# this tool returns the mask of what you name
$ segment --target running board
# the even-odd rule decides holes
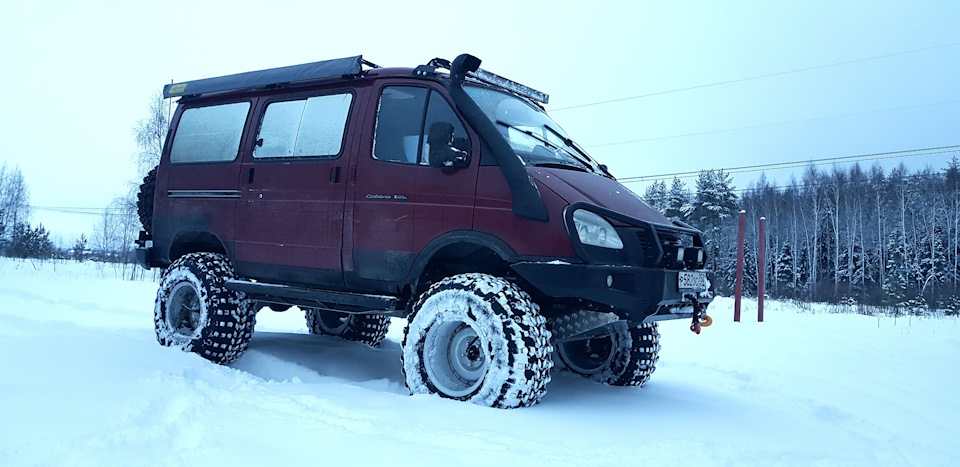
[[[365,313],[376,312],[393,316],[400,316],[403,310],[396,310],[400,299],[390,296],[360,294],[291,287],[282,285],[262,283],[231,279],[226,281],[225,286],[228,290],[243,292],[250,298],[269,303],[315,307],[351,313]]]

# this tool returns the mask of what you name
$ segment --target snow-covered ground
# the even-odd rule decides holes
[[[397,319],[380,349],[306,334],[302,312],[261,312],[249,352],[228,367],[214,365],[194,355],[158,346],[151,324],[156,283],[122,281],[112,268],[86,263],[37,264],[0,258],[0,465],[334,465],[647,465],[784,464],[960,465],[960,327],[955,319],[894,319],[800,311],[786,304],[768,303],[765,323],[756,323],[754,302],[745,302],[744,323],[732,323],[732,299],[719,299],[710,310],[716,324],[697,337],[683,321],[661,323],[662,350],[659,368],[645,388],[604,387],[566,374],[555,375],[542,402],[533,408],[502,411],[426,396],[409,396],[404,386],[399,361],[403,321]]]

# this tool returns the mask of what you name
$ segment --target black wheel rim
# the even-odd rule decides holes
[[[574,371],[582,374],[589,375],[596,373],[608,367],[614,355],[615,341],[612,335],[584,339],[574,340],[561,343],[558,347],[559,354],[565,364]]]
[[[193,337],[199,327],[202,316],[202,309],[199,295],[193,284],[187,282],[183,282],[176,285],[170,293],[170,297],[167,303],[166,318],[167,324],[173,333],[185,337]]]

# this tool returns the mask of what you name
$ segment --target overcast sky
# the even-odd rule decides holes
[[[59,214],[48,208],[103,208],[135,179],[133,124],[145,116],[150,96],[166,83],[355,55],[385,66],[416,66],[436,56],[451,58],[465,52],[481,57],[484,68],[551,94],[548,112],[618,178],[954,145],[960,142],[960,1],[902,1],[528,2],[521,1],[453,2],[201,2],[187,2],[4,2],[0,35],[0,81],[5,111],[0,114],[0,162],[22,169],[34,207],[33,222],[42,222],[65,244],[81,232],[91,233],[97,215]],[[909,167],[941,169],[954,153],[881,160],[886,168],[903,160]],[[777,183],[787,183],[791,170],[766,172]],[[743,188],[760,173],[737,174],[736,187]],[[650,94],[657,95],[583,107],[569,107]],[[645,183],[627,184],[641,194]]]

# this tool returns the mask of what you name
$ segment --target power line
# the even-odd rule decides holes
[[[732,190],[733,192],[743,194],[750,192],[760,192],[768,189],[777,190],[793,189],[810,188],[829,187],[835,186],[832,182],[828,181],[823,182],[807,183],[792,185],[771,185],[760,187],[737,189]],[[942,178],[942,175],[938,174],[923,174],[917,173],[900,177],[904,179],[929,179]]]
[[[840,163],[846,163],[863,162],[890,159],[930,155],[952,153],[960,152],[960,150],[946,151],[937,152],[902,155],[896,155],[867,159],[846,161]],[[795,168],[802,168],[811,166],[826,165],[828,164],[820,164],[798,163],[797,165],[777,167],[772,169],[758,169],[734,171],[725,171],[726,173],[733,174],[763,172],[769,170],[779,170]],[[644,181],[661,181],[669,180],[673,178],[684,179],[696,177],[698,175],[682,175],[684,176],[669,177],[645,180],[627,180],[622,183],[634,183]]]
[[[960,145],[945,146],[855,155],[821,158],[774,163],[762,164],[715,169],[709,170],[722,170],[727,173],[745,173],[823,165],[830,163],[843,163],[862,162],[895,158],[901,158],[960,152]],[[701,170],[643,176],[625,177],[617,179],[622,183],[667,180],[674,178],[691,178],[699,175]]]
[[[955,149],[960,148],[960,144],[949,146],[941,146],[928,148],[910,149],[904,149],[897,151],[878,152],[866,154],[859,154],[851,156],[838,156],[783,162],[773,162],[765,164],[745,165],[737,167],[730,167],[712,170],[722,170],[726,172],[743,169],[750,169],[779,166],[779,165],[808,164],[819,162],[827,162],[868,157],[881,156],[886,156],[894,154],[905,154],[915,152],[932,151],[936,151],[944,149]],[[632,177],[623,177],[618,180],[637,180],[670,177],[677,175],[696,175],[700,173],[700,170],[691,170],[684,172],[676,172],[651,175],[644,175]]]
[[[820,65],[778,72],[711,83],[674,89],[626,97],[553,109],[550,112],[554,112],[631,100],[686,91],[730,84],[808,71],[868,61],[932,50],[951,47],[960,45],[960,42],[959,42],[880,55]]]
[[[948,150],[945,151],[900,155],[896,155],[856,160],[852,160],[840,163],[848,163],[874,161],[880,160],[902,158],[951,153],[960,152],[960,150]],[[801,168],[810,166],[825,165],[827,164],[800,164],[789,166],[778,167],[770,170],[777,170],[793,168]],[[733,171],[728,173],[741,173],[762,172],[769,169],[754,169],[752,170],[747,170]]]
[[[41,206],[30,205],[30,208],[34,210],[72,214],[93,215],[102,215],[107,212],[121,212],[125,210],[124,208],[100,208],[78,207]]]
[[[768,185],[760,187],[733,189],[732,192],[743,195],[749,192],[758,192],[766,190],[784,190],[791,189],[798,190],[808,188],[833,187],[837,185],[828,180],[821,182],[805,183],[785,185]],[[909,179],[915,180],[938,179],[942,179],[944,175],[937,173],[929,174],[917,173],[905,175],[896,178],[900,180]],[[885,178],[885,181],[891,181],[891,178]]]
[[[956,103],[960,102],[960,99],[954,100],[900,107],[852,113],[818,117],[803,119],[746,126],[698,132],[680,134],[665,136],[632,140],[617,142],[588,145],[584,145],[585,148],[595,148],[627,144],[678,138],[750,129],[760,128],[798,123],[802,123],[828,119],[847,117],[912,109]]]
[[[723,170],[727,172],[743,169],[749,169],[771,167],[783,165],[789,165],[801,163],[806,164],[821,162],[825,162],[881,156],[939,150],[960,148],[960,145],[946,146],[903,150],[875,153],[846,156],[839,156],[802,160],[783,162],[751,165],[718,169],[713,170]],[[692,171],[669,173],[645,176],[624,177],[619,180],[647,179],[677,176],[675,175],[699,174],[701,170]]]

